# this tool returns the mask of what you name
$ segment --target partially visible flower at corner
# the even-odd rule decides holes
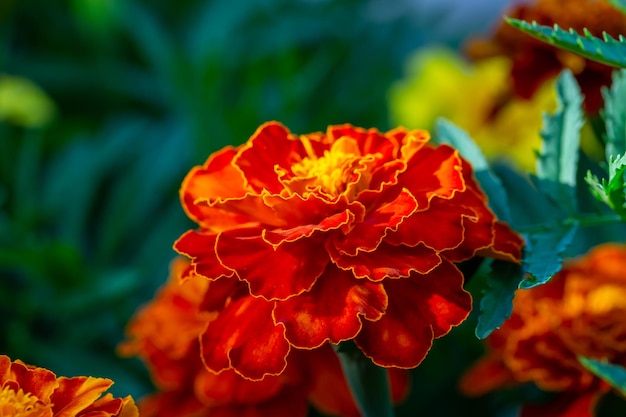
[[[603,104],[601,93],[601,87],[610,85],[613,68],[587,59],[538,40],[502,21],[490,38],[473,40],[467,44],[467,53],[472,59],[479,60],[496,56],[508,56],[512,61],[511,74],[513,82],[513,90],[518,97],[531,98],[545,81],[553,78],[565,68],[571,69],[585,94],[585,109],[591,114],[596,114]],[[594,36],[599,37],[605,32],[615,37],[626,34],[626,17],[605,0],[569,0],[565,8],[562,0],[535,0],[531,2],[524,1],[513,4],[504,14],[510,17],[551,27],[555,24],[566,30],[571,28],[582,34],[583,28],[589,30]]]
[[[14,417],[86,417],[90,416],[109,417],[138,417],[138,411],[131,396],[115,399],[111,393],[104,394],[114,383],[108,379],[83,376],[77,377],[57,377],[54,373],[47,369],[26,364],[19,360],[12,361],[8,356],[0,355],[0,415]]]
[[[556,105],[556,97],[553,80],[546,81],[528,100],[512,96],[510,74],[512,61],[503,55],[474,62],[469,61],[453,50],[443,47],[433,47],[420,50],[409,59],[406,77],[394,85],[389,92],[389,103],[392,123],[412,128],[432,128],[437,117],[444,117],[466,131],[490,160],[504,159],[529,172],[533,172],[536,158],[535,152],[541,148],[540,130],[542,125],[542,114],[547,111],[553,111]]]
[[[220,309],[231,303],[237,304],[236,295],[225,282],[212,282],[193,273],[188,260],[180,257],[172,261],[169,280],[149,303],[140,309],[127,328],[128,339],[119,346],[119,353],[124,356],[139,356],[148,366],[156,387],[155,392],[140,400],[139,405],[142,417],[163,417],[175,415],[179,417],[259,417],[266,416],[303,417],[307,415],[308,403],[313,404],[320,412],[347,417],[359,417],[358,412],[341,371],[338,359],[330,346],[312,351],[292,351],[288,357],[288,365],[284,372],[277,376],[269,375],[258,381],[247,380],[230,368],[217,374],[207,370],[202,361],[199,338],[207,323],[221,315]],[[395,402],[402,399],[408,387],[408,374],[404,371],[395,370],[389,372]]]
[[[53,102],[46,94],[43,90],[30,80],[20,77],[4,74],[0,74],[0,121],[5,120],[21,127],[32,128],[42,127],[50,123],[55,113],[55,106]]]
[[[607,243],[594,248],[587,254],[566,263],[563,268],[549,283],[527,290],[518,290],[515,296],[513,311],[510,319],[487,339],[488,351],[464,376],[460,382],[461,389],[466,395],[475,396],[482,395],[497,389],[532,382],[542,390],[556,394],[554,401],[544,404],[524,404],[521,417],[579,417],[592,416],[599,397],[609,391],[608,385],[588,371],[578,360],[580,356],[603,360],[626,367],[626,268],[626,244]]]

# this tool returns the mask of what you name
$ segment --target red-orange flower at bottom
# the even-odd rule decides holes
[[[580,364],[578,358],[582,356],[606,361],[626,367],[626,267],[626,245],[606,244],[594,249],[585,256],[570,262],[547,284],[527,290],[521,290],[516,293],[513,311],[510,319],[487,339],[490,350],[489,354],[474,365],[461,381],[461,390],[468,395],[481,395],[501,387],[528,382],[532,382],[545,391],[558,393],[557,399],[549,404],[523,406],[521,417],[580,417],[591,416],[598,398],[610,388]]]
[[[18,360],[12,362],[8,356],[0,355],[0,416],[17,417],[138,417],[138,411],[131,397],[115,398],[109,393],[102,395],[114,383],[110,380],[104,378],[86,377],[58,377],[52,372],[44,368],[28,365]]]
[[[222,288],[217,284],[193,273],[190,262],[182,258],[172,261],[170,279],[151,302],[139,311],[128,327],[128,340],[120,346],[120,353],[125,356],[134,355],[141,357],[147,363],[158,391],[141,400],[139,404],[142,417],[209,417],[306,417],[310,403],[323,413],[348,417],[359,417],[359,413],[343,376],[338,358],[328,343],[315,350],[291,349],[287,357],[287,367],[281,375],[269,375],[260,380],[246,379],[231,369],[216,373],[209,371],[202,362],[199,337],[208,322],[214,320],[222,311],[212,309],[220,304],[224,306],[237,302],[246,303],[246,298],[235,300],[222,297]],[[390,369],[389,374],[394,402],[403,398],[408,386],[408,374],[404,370]]]

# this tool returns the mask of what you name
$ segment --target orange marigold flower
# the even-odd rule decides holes
[[[312,349],[353,339],[362,351],[379,366],[409,368],[419,365],[436,337],[443,336],[466,318],[471,308],[471,297],[463,288],[463,276],[454,264],[477,255],[519,261],[522,239],[496,218],[486,205],[486,198],[473,178],[471,166],[450,146],[430,146],[427,131],[396,129],[386,133],[343,125],[329,127],[327,132],[296,136],[276,121],[262,125],[245,145],[226,148],[212,155],[203,166],[193,168],[181,185],[181,198],[185,211],[200,227],[186,233],[173,245],[179,253],[190,256],[195,273],[209,279],[222,296],[205,299],[205,309],[221,310],[218,317],[209,322],[201,337],[202,361],[215,373],[229,368],[250,379],[283,373],[291,348]]]
[[[608,66],[592,61],[542,42],[522,32],[503,21],[497,28],[491,39],[474,41],[469,44],[467,50],[470,57],[478,59],[495,55],[507,55],[513,59],[512,73],[514,93],[522,98],[530,98],[546,80],[551,79],[566,67],[573,72],[585,95],[585,107],[588,112],[595,113],[602,107],[601,87],[610,85],[613,68]],[[573,29],[580,33],[586,28],[595,36],[600,37],[605,32],[615,37],[626,34],[626,17],[605,0],[569,0],[566,8],[561,0],[536,0],[530,3],[518,3],[505,13],[509,17],[529,21],[537,21],[540,25],[552,26],[556,24],[565,29]]]
[[[159,417],[163,416],[192,417],[212,416],[229,417],[241,416],[254,417],[268,416],[303,417],[307,415],[309,401],[322,412],[347,417],[358,417],[359,413],[342,374],[338,358],[329,346],[311,351],[294,351],[289,356],[289,365],[280,376],[267,376],[261,380],[253,381],[244,378],[229,368],[217,374],[203,367],[198,338],[206,324],[219,316],[221,311],[204,312],[205,307],[211,310],[220,303],[215,303],[211,300],[223,300],[226,304],[231,301],[223,299],[222,287],[216,282],[209,283],[206,278],[195,276],[189,267],[189,261],[181,257],[172,262],[170,279],[153,300],[139,311],[127,328],[128,340],[118,347],[122,355],[138,355],[145,361],[149,368],[158,391],[139,402],[142,417]],[[401,400],[406,392],[408,386],[407,373],[395,371],[389,373],[395,402]]]
[[[523,416],[590,416],[594,405],[600,395],[608,390],[607,386],[580,364],[578,356],[607,360],[612,363],[626,366],[626,273],[626,245],[605,244],[595,248],[583,257],[570,262],[547,284],[527,290],[519,290],[516,294],[511,318],[487,339],[490,349],[488,355],[479,361],[462,379],[461,388],[467,395],[481,395],[500,387],[533,381],[542,390],[560,393],[556,401],[544,406],[525,406]]]
[[[123,398],[115,398],[109,393],[102,395],[114,383],[110,380],[104,378],[86,377],[58,377],[52,372],[44,368],[28,365],[19,360],[13,361],[7,356],[0,354],[0,415],[14,417],[86,417],[90,416],[109,417],[138,417],[138,412],[133,400],[130,396]]]

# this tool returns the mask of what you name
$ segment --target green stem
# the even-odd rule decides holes
[[[520,227],[518,231],[522,233],[532,233],[555,228],[555,227],[566,227],[576,224],[580,227],[586,227],[604,225],[625,222],[618,214],[612,213],[607,214],[583,214],[573,217],[568,217],[560,221],[552,223],[547,223],[536,225],[532,225]]]
[[[374,364],[369,358],[365,357],[359,349],[350,342],[345,342],[335,348],[338,356],[347,382],[357,406],[363,417],[394,417],[394,412],[392,403],[387,370]]]

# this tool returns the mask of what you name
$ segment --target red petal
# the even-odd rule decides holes
[[[431,198],[438,196],[444,198],[450,198],[458,191],[465,190],[465,182],[462,173],[462,160],[457,151],[447,146],[443,145],[436,148],[426,147],[421,148],[408,162],[406,171],[402,173],[398,180],[398,185],[407,188],[416,199],[418,203],[418,210],[423,210],[427,208]]]
[[[460,271],[451,263],[445,262],[425,276],[414,274],[409,278],[397,280],[386,280],[384,285],[389,297],[389,306],[384,316],[378,321],[364,323],[363,329],[355,340],[364,353],[380,366],[388,367],[413,368],[421,362],[432,345],[433,338],[443,336],[454,326],[464,321],[471,309],[471,295],[462,289],[463,277]]]
[[[202,224],[206,218],[214,216],[211,208],[206,205],[197,205],[198,202],[209,202],[219,199],[242,197],[246,193],[243,175],[232,164],[233,158],[236,154],[236,149],[229,146],[211,155],[203,167],[194,167],[186,176],[181,185],[180,196],[183,207],[188,216],[197,223]]]
[[[367,278],[372,281],[380,281],[386,278],[397,278],[408,277],[413,271],[424,275],[441,263],[441,259],[435,251],[423,245],[413,247],[388,245],[384,241],[374,252],[360,252],[355,256],[342,255],[338,250],[328,246],[333,261],[339,268],[352,271],[357,278]]]
[[[391,201],[384,202],[374,205],[375,208],[367,212],[362,222],[357,222],[347,235],[335,235],[339,237],[333,239],[332,243],[340,253],[351,256],[357,255],[357,251],[362,251],[369,252],[375,250],[388,233],[394,230],[407,218],[413,214],[417,207],[417,202],[407,190],[403,190]],[[372,203],[364,203],[365,206],[372,206]]]
[[[378,320],[387,308],[387,298],[382,285],[363,280],[356,280],[351,273],[330,266],[318,280],[310,291],[284,301],[277,302],[274,312],[274,320],[285,325],[286,337],[293,346],[306,349],[318,347],[326,341],[334,343],[353,338],[361,329],[361,315],[369,320]]]
[[[259,127],[234,160],[235,164],[243,173],[249,185],[258,193],[265,190],[278,195],[283,188],[278,176],[275,166],[288,169],[301,159],[301,155],[305,155],[303,146],[298,137],[294,135],[284,126],[277,122],[268,122]]]
[[[443,250],[455,248],[464,240],[464,230],[462,218],[474,214],[470,208],[458,205],[449,199],[433,198],[427,210],[415,212],[402,223],[395,232],[390,233],[386,241],[395,245],[402,245],[415,246],[420,243],[438,252]]]
[[[53,412],[55,417],[73,417],[94,403],[113,383],[111,380],[103,378],[85,377],[68,378],[62,377],[58,379],[59,385],[52,396],[51,401],[53,405]]]
[[[218,255],[223,264],[234,270],[239,278],[248,282],[251,294],[269,299],[284,299],[301,293],[309,289],[322,273],[329,259],[323,245],[323,236],[318,237],[314,236],[292,242],[287,242],[275,247],[264,240],[259,229],[242,229],[220,234],[216,244]]]
[[[349,210],[344,211],[327,217],[315,224],[306,224],[287,229],[283,229],[263,230],[262,236],[265,241],[273,246],[277,246],[286,242],[293,242],[302,238],[308,238],[315,232],[326,232],[335,229],[343,229],[348,227],[354,223],[356,216]]]
[[[267,376],[263,379],[259,381],[253,381],[244,378],[232,370],[226,370],[218,374],[207,371],[200,373],[196,378],[194,386],[194,392],[203,403],[210,406],[237,403],[257,403],[271,398],[277,395],[286,383],[285,379],[280,376]]]
[[[273,324],[272,315],[273,303],[259,298],[245,297],[228,303],[219,316],[209,323],[206,329],[200,338],[202,359],[207,367],[216,373],[226,369],[233,369],[242,376],[254,380],[260,380],[266,375],[278,375],[286,368],[286,359],[290,347],[284,336],[285,330],[283,324]]]
[[[216,245],[217,235],[213,234],[205,234],[195,231],[188,231],[179,238],[174,244],[174,249],[179,253],[187,256],[191,258],[191,263],[194,268],[196,274],[213,280],[223,276],[232,276],[234,272],[221,263],[219,259],[216,255]]]
[[[476,363],[464,374],[459,383],[459,389],[464,395],[473,397],[486,394],[496,389],[506,387],[517,383],[510,370],[504,364],[501,357],[491,354],[481,359]]]
[[[399,141],[393,135],[389,136],[382,133],[376,129],[364,129],[347,124],[341,125],[329,126],[327,130],[327,135],[332,143],[344,136],[356,139],[362,155],[380,153],[383,160],[393,159],[399,150]]]
[[[45,403],[49,403],[51,395],[57,386],[56,375],[52,372],[44,368],[34,367],[28,366],[19,360],[12,362],[8,356],[0,355],[0,380],[3,384],[15,381],[17,386],[11,388],[17,391],[20,387],[26,393],[30,393]]]
[[[478,255],[493,258],[500,259],[512,262],[520,262],[524,242],[520,235],[516,233],[507,225],[501,222],[496,222],[494,226],[494,235],[492,246],[478,252]]]

